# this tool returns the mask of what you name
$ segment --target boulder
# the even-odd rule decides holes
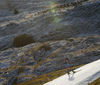
[[[18,14],[20,12],[16,9],[14,9],[14,14]]]
[[[22,47],[29,44],[36,42],[35,41],[33,38],[33,36],[25,34],[21,34],[23,35],[16,36],[14,39],[13,44],[15,47]]]

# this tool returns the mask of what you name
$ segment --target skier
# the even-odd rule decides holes
[[[65,66],[67,69],[67,73],[70,74],[69,71],[69,67],[70,69],[73,73],[75,73],[72,69],[70,65],[69,66],[70,62],[68,58],[65,58]]]

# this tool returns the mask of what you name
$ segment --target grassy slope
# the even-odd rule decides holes
[[[95,80],[89,84],[87,85],[100,85],[100,76],[99,78]]]
[[[36,78],[34,78],[28,81],[18,84],[13,84],[16,85],[43,85],[43,84],[52,80],[56,78],[65,74],[66,74],[66,71],[68,70],[64,69],[62,70],[60,70],[49,73],[42,75]],[[80,65],[80,66],[71,67],[74,69],[82,66],[84,65]]]
[[[65,74],[66,73],[66,69],[62,70],[56,71],[50,73],[44,74],[46,75],[42,75],[40,76],[25,82],[23,82],[19,84],[15,84],[16,82],[15,80],[14,85],[42,85],[42,84],[52,80],[60,76]],[[95,46],[84,49],[81,49],[77,51],[71,52],[68,54],[74,54],[74,58],[75,57],[79,55],[81,55],[87,52],[96,51],[100,48],[100,45]],[[57,55],[55,54],[59,52],[63,49],[58,49],[60,50],[57,50],[49,56],[44,60],[41,61],[37,64],[31,67],[35,69],[36,68],[41,64],[48,61],[48,58],[53,57],[55,55]],[[35,50],[39,50],[39,48],[43,45],[45,44],[40,44],[36,46],[35,45],[34,50],[32,50],[31,49],[30,54],[34,52]],[[74,38],[75,42],[77,40],[79,40],[83,37],[79,38]],[[79,66],[75,67],[72,68],[74,69],[78,67],[81,67]],[[97,37],[99,36],[95,36],[93,37]],[[58,58],[61,56],[56,57]],[[63,54],[62,52],[61,55]],[[53,60],[52,58],[51,60]]]

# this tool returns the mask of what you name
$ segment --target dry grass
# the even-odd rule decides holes
[[[48,50],[52,49],[51,48],[51,46],[47,44],[49,44],[47,41],[46,43],[42,43],[35,46],[36,47],[29,48],[32,50],[28,51],[27,51],[22,55],[17,58],[21,58],[19,60],[15,62],[15,64],[18,63],[18,62],[23,60],[24,59],[19,57],[26,55],[27,53],[29,57],[32,53],[36,52],[36,53],[43,48],[43,49]],[[74,54],[74,58],[75,57],[79,55],[81,55],[87,52],[94,51],[98,50],[100,47],[100,45],[97,46],[88,48],[79,50],[74,52],[70,52],[66,57],[70,55],[70,54]],[[57,58],[58,58],[65,53],[58,54],[60,53],[58,52],[60,52],[64,49],[63,48],[59,48],[55,50],[54,53],[53,53],[49,56],[48,55],[46,59],[41,61],[37,64],[33,66],[34,70],[36,68],[41,64],[45,62],[50,61],[50,59],[48,59],[54,56],[59,54],[59,55]],[[78,38],[74,38],[75,41],[78,40],[82,39],[80,38],[82,37]],[[23,63],[21,62],[20,62],[19,65]],[[15,67],[16,67],[16,65],[12,66]],[[99,36],[95,36],[93,37],[97,37]],[[35,57],[35,53],[33,56]],[[89,35],[89,37],[90,37],[90,36]],[[64,46],[65,46],[65,45],[64,44]],[[27,56],[27,58],[28,58],[28,57]]]
[[[81,55],[87,52],[97,51],[100,47],[100,45],[94,47],[83,49],[73,52],[70,52],[70,54],[74,54],[74,57],[80,55]]]
[[[57,53],[61,51],[63,49],[57,49],[57,50],[53,52],[54,53],[49,56],[44,60],[39,62],[38,64],[34,65],[34,69],[36,69],[38,66],[46,61],[47,61],[47,59],[52,57],[53,56]]]
[[[49,73],[42,75],[36,78],[34,78],[30,80],[19,84],[14,84],[17,85],[43,85],[45,83],[50,81],[63,75],[66,74],[66,69],[62,69],[64,70],[60,70]],[[74,69],[82,66],[84,65],[80,65],[80,66],[71,67]]]
[[[42,49],[44,49],[46,52],[46,50],[50,50],[51,49],[51,45],[47,45],[51,43],[42,43],[37,45],[33,47],[28,48],[31,49],[27,51],[22,55],[18,56],[18,58],[20,58],[19,60],[15,62],[15,66],[14,64],[9,70],[17,69],[18,68],[22,68],[20,70],[21,72],[19,73],[23,73],[23,70],[26,68],[23,68],[27,65],[21,66],[19,66],[23,63],[25,63],[21,61],[24,59],[19,57],[22,57],[20,56],[29,55],[24,57],[24,58],[28,58],[28,56],[30,56],[33,52],[34,54],[33,56],[35,57],[35,53],[36,53]],[[26,85],[42,85],[42,84],[52,80],[60,76],[65,74],[66,73],[66,69],[62,70],[61,70],[53,72],[43,75],[40,76],[36,78],[29,80],[29,81],[18,84],[19,85],[23,85],[21,84]],[[35,69],[41,64],[45,62],[52,61],[53,59],[49,59],[51,58],[56,55],[57,55],[57,56],[54,60],[58,58],[62,56],[61,55],[65,54],[63,52],[61,53],[59,52],[63,51],[63,48],[61,47],[57,49],[49,56],[46,56],[48,57],[44,60],[40,60],[36,65],[32,66],[31,67]],[[81,55],[87,52],[96,51],[100,48],[100,45],[97,45],[99,46],[89,47],[85,49],[81,49],[77,51],[67,53],[69,54],[67,55],[66,56],[66,57],[70,55],[70,54],[74,54],[74,58],[75,57],[79,55]],[[82,39],[80,38],[74,38],[75,41],[78,40]],[[76,67],[72,67],[75,68],[80,67],[78,66]],[[19,64],[16,65],[17,62]],[[94,36],[97,37],[99,36]],[[64,46],[66,46],[65,44]]]
[[[87,85],[100,85],[100,76],[99,78],[95,80],[89,84]]]
[[[100,45],[97,46],[88,48],[79,50],[74,52],[70,52],[66,57],[70,55],[70,54],[74,54],[74,57],[80,55],[84,54],[84,53],[98,50],[100,47]],[[34,65],[33,68],[35,69],[41,64],[48,61],[49,61],[53,60],[51,59],[52,60],[48,59],[56,55],[61,51],[63,50],[63,48],[59,48],[56,50],[49,56],[44,60],[38,62],[38,64]],[[35,51],[37,50],[38,53],[38,49],[39,51],[41,47],[45,45],[44,44],[40,44],[36,46],[35,46],[33,50],[30,51],[30,55],[31,54]],[[59,54],[60,55],[56,58],[58,58],[65,53],[63,53]],[[23,59],[21,57],[21,59],[19,61]],[[27,52],[24,54],[25,55]],[[17,60],[16,63],[18,62]],[[14,67],[16,67],[15,65]],[[34,55],[35,57],[35,54]],[[21,54],[21,56],[22,56],[22,55]]]
[[[44,49],[46,51],[50,50],[51,48],[51,46],[47,44],[42,45],[39,49],[39,50]]]

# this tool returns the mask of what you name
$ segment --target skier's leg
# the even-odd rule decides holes
[[[68,71],[68,65],[67,67],[67,73]]]
[[[67,72],[69,75],[69,70],[67,65]]]
[[[74,69],[73,71],[70,65],[69,67],[73,73],[75,73]]]
[[[72,72],[72,69],[70,65],[69,67]]]

